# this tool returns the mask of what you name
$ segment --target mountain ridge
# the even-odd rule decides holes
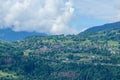
[[[33,35],[43,36],[47,36],[47,34],[35,32],[31,32],[21,31],[17,32],[12,30],[13,29],[8,28],[6,29],[0,29],[0,40],[13,41],[17,40],[21,40],[29,36],[35,36]]]
[[[9,28],[5,28],[7,29],[0,29],[0,40],[13,41],[17,40],[21,40],[27,37],[34,36],[47,36],[47,34],[43,33],[34,32],[30,32],[22,31],[16,32]],[[86,30],[78,34],[79,35],[89,33],[94,33],[100,31],[115,28],[113,29],[117,28],[115,29],[120,29],[120,22],[116,22],[114,23],[110,23],[98,26],[94,26],[90,28],[89,28]]]
[[[103,25],[97,26],[96,26],[89,28],[83,32],[96,32],[102,30],[110,29],[115,28],[120,28],[120,22],[116,22],[112,23],[108,23]]]

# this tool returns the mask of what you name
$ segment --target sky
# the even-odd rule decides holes
[[[10,28],[15,31],[24,31],[33,32],[33,31],[42,33],[53,34],[77,34],[89,28],[90,27],[101,25],[108,23],[110,23],[120,21],[120,0],[0,0],[0,29]]]

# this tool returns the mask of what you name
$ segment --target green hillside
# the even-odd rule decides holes
[[[93,32],[86,31],[77,35],[71,35],[63,36],[65,35],[47,36],[43,37],[39,36],[33,36],[25,38],[24,40],[11,42],[6,42],[0,41],[0,80],[120,80],[120,28],[106,28],[108,29],[104,29]]]

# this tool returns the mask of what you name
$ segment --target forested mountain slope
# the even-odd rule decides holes
[[[107,24],[107,25],[112,27],[105,27],[101,26],[102,29],[96,29],[96,28],[100,28],[100,26],[94,28],[95,31],[91,31],[92,27],[84,32],[77,35],[71,35],[63,36],[65,35],[47,36],[34,36],[28,37],[23,40],[11,42],[5,42],[1,41],[0,44],[0,57],[1,55],[0,62],[0,79],[3,80],[120,80],[120,29],[119,25],[113,26],[110,25],[112,24]]]

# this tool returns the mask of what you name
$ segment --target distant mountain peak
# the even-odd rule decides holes
[[[5,29],[0,29],[0,40],[4,40],[11,41],[24,39],[25,37],[37,35],[40,36],[46,36],[47,34],[35,32],[31,32],[21,31],[17,32],[12,30],[13,29],[7,28]]]

